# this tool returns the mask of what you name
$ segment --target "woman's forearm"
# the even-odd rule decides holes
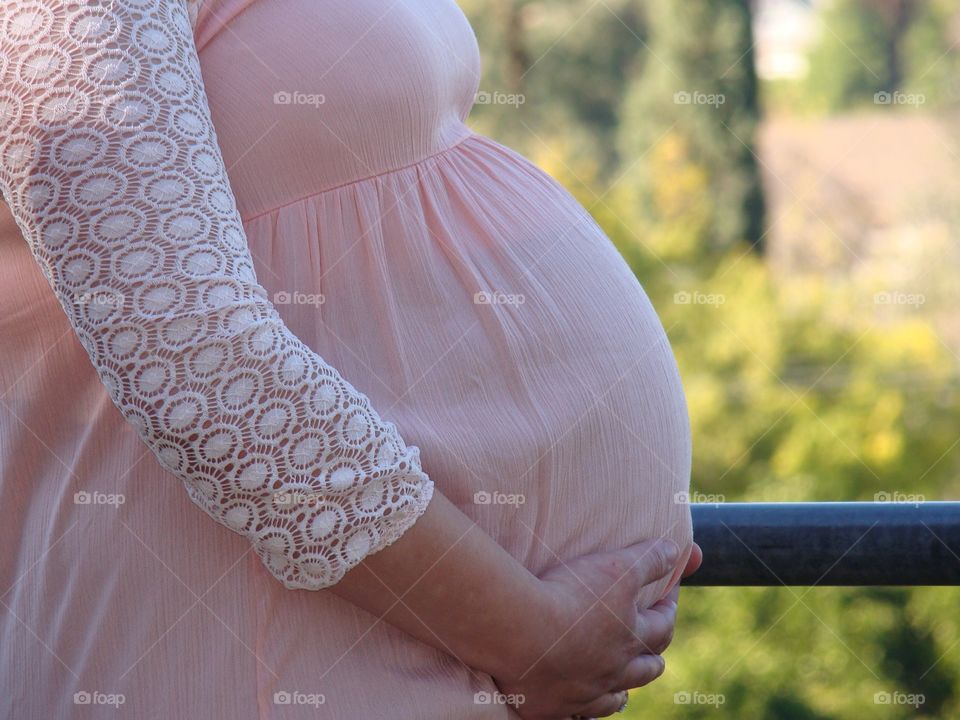
[[[436,489],[427,510],[403,536],[391,545],[365,559],[328,590],[428,644],[449,653],[471,667],[491,673],[524,672],[547,650],[554,612],[550,595],[539,580]]]
[[[680,562],[680,551],[673,542],[653,539],[623,548],[576,557],[534,576],[437,490],[425,513],[396,542],[364,559],[329,590],[432,646],[457,658],[469,667],[488,673],[524,720],[554,720],[573,716],[598,717],[614,713],[625,702],[626,690],[650,683],[664,671],[661,655],[673,636],[677,590],[650,608],[637,607],[638,598],[654,584],[661,588]],[[699,562],[698,552],[686,568],[691,573]]]

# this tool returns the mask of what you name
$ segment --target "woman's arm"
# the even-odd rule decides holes
[[[548,616],[557,611],[545,586],[437,490],[428,510],[397,543],[367,558],[329,590],[435,647],[443,648],[469,666],[486,672],[523,673],[546,648],[544,633],[554,619]]]
[[[429,503],[434,485],[421,468],[418,448],[406,445],[394,425],[380,417],[367,398],[291,332],[259,283],[209,112],[193,36],[183,0],[37,0],[0,3],[0,188],[22,233],[116,407],[164,467],[180,479],[191,500],[217,522],[247,538],[269,571],[288,588],[315,590],[334,584],[364,557],[387,546],[413,524]]]
[[[677,547],[670,541],[649,541],[620,550],[582,556],[535,577],[438,492],[420,520],[392,546],[365,559],[329,590],[427,643],[451,654],[467,665],[493,675],[504,694],[526,699],[517,709],[523,718],[534,720],[564,718],[577,714],[595,718],[613,713],[623,701],[619,691],[641,686],[660,676],[664,666],[660,655],[672,639],[678,587],[651,609],[635,607],[641,589],[673,573],[678,559]],[[683,575],[695,572],[703,556],[695,545]]]

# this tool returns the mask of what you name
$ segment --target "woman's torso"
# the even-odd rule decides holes
[[[688,487],[690,452],[687,411],[667,337],[640,285],[596,224],[563,188],[520,156],[465,125],[478,86],[479,57],[473,32],[454,0],[315,2],[311,0],[223,0],[202,5],[195,30],[211,112],[260,280],[292,330],[363,392],[420,453],[438,488],[534,573],[577,554],[665,535],[690,545],[689,509],[675,497]],[[506,707],[483,702],[492,680],[325,592],[287,591],[268,574],[242,538],[213,523],[159,465],[112,405],[8,214],[0,211],[0,334],[7,340],[0,350],[0,502],[4,509],[0,641],[0,672],[9,695],[0,699],[1,717],[272,718],[508,718]],[[124,695],[122,706],[73,704],[77,692]]]

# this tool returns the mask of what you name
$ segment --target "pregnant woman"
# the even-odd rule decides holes
[[[105,0],[5,0],[0,7],[0,493],[0,717],[21,720],[106,717],[259,720],[270,718],[449,720],[600,717],[622,708],[627,691],[657,677],[672,630],[678,579],[699,563],[687,505],[676,499],[688,486],[691,448],[686,404],[665,332],[638,281],[585,209],[533,163],[464,124],[479,84],[479,56],[473,31],[453,0]]]

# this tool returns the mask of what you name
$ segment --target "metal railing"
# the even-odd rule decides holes
[[[703,549],[704,561],[699,571],[682,583],[691,586],[899,586],[960,585],[960,502],[832,502],[824,503],[728,503],[691,505],[695,539]]]

